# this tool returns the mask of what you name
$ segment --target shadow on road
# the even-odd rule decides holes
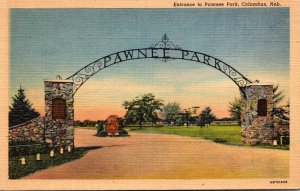
[[[103,148],[105,147],[99,146],[90,146],[88,147],[80,147],[74,148],[78,151],[83,151],[87,152],[88,151],[98,149]]]
[[[116,145],[104,146],[103,148],[117,147],[124,146],[126,145],[124,144],[118,144],[120,145]]]
[[[84,147],[80,147],[74,148],[78,151],[82,151],[87,152],[92,150],[101,149],[101,148],[104,149],[104,148],[117,147],[123,146],[126,144],[120,144],[118,145],[103,146],[94,146]]]

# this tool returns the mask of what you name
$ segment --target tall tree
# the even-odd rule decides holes
[[[240,98],[235,97],[233,101],[231,102],[229,102],[229,106],[227,107],[229,107],[228,111],[230,112],[230,115],[232,119],[238,120],[239,125],[241,125],[241,120],[240,122],[241,114],[241,104],[242,102]]]
[[[279,102],[280,104],[283,99],[284,99],[285,95],[283,95],[283,91],[279,91],[279,85],[277,84],[273,89],[273,96],[274,106],[272,110],[272,115],[277,117],[283,120],[289,120],[289,103],[285,106],[279,106]]]
[[[124,101],[123,106],[127,111],[125,115],[125,119],[127,124],[130,123],[135,123],[139,124],[140,128],[141,128],[142,123],[146,122],[150,122],[154,123],[158,120],[157,112],[163,110],[160,108],[164,105],[162,100],[160,99],[156,99],[154,95],[150,93],[141,96],[137,96],[136,98],[131,101]]]
[[[289,104],[285,105],[279,106],[278,107],[274,107],[272,111],[272,114],[282,120],[289,121],[290,119],[290,114],[289,110],[290,112]]]
[[[208,125],[216,119],[216,116],[212,113],[211,113],[212,111],[210,107],[207,107],[203,110],[202,110],[197,120],[197,125],[204,126],[204,125]]]
[[[165,118],[166,122],[170,124],[171,123],[175,123],[179,113],[180,113],[180,104],[176,102],[171,102],[173,103],[169,103],[164,106],[162,110],[162,116]]]
[[[25,94],[25,90],[20,87],[17,94],[13,97],[12,96],[13,101],[12,106],[9,106],[9,126],[12,126],[20,124],[26,122],[39,116],[41,115],[37,112],[36,112],[34,108],[32,108],[32,103],[26,98]]]
[[[279,103],[283,100],[285,96],[283,95],[283,91],[279,91],[279,86],[278,84],[274,87],[273,88],[273,100],[275,108],[277,105],[278,107],[278,103]]]

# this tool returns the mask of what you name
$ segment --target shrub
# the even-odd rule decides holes
[[[225,139],[221,138],[214,138],[213,141],[217,143],[226,143],[227,141]]]
[[[102,137],[106,137],[107,136],[107,132],[106,134],[105,130],[101,130],[103,131],[98,131],[96,135],[97,136]]]
[[[31,155],[39,153],[43,154],[44,153],[49,153],[52,148],[50,146],[46,145],[15,145],[17,146],[10,147],[9,150],[9,156],[22,156]]]
[[[26,98],[25,94],[25,90],[20,87],[17,94],[13,97],[12,96],[13,101],[12,106],[9,107],[9,126],[14,126],[31,120],[40,116],[41,115],[37,112],[35,110],[32,106],[32,103]]]
[[[9,146],[13,146],[26,145],[34,145],[39,144],[38,142],[34,141],[33,141],[30,139],[24,138],[23,140],[13,141],[15,140],[10,140],[9,142]]]
[[[126,130],[122,129],[120,130],[119,131],[119,135],[124,136],[124,135],[128,135],[128,132]]]

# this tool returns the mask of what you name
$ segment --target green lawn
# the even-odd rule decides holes
[[[137,132],[152,133],[173,134],[177,135],[193,137],[199,137],[205,139],[211,140],[218,143],[245,146],[241,143],[241,139],[240,135],[241,131],[241,127],[236,125],[230,125],[232,126],[224,125],[225,126],[219,125],[212,125],[210,126],[201,128],[197,126],[191,126],[187,127],[183,126],[176,126],[154,127],[144,127],[140,129],[141,128],[135,127],[127,127],[125,128],[129,130],[129,135],[131,130],[132,131]],[[279,149],[288,150],[290,146],[286,145],[280,146],[281,145],[276,146],[268,145],[260,145],[256,147],[258,147],[275,149]]]
[[[196,126],[191,126],[187,127],[181,126],[167,126],[158,128],[154,127],[148,127],[140,129],[136,127],[137,128],[129,128],[130,131],[142,132],[153,133],[174,134],[178,135],[194,137],[200,137],[206,139],[212,140],[216,142],[220,142],[225,143],[236,145],[241,145],[240,135],[241,129],[239,126],[213,126],[205,127],[201,128]]]
[[[9,178],[12,179],[17,179],[42,169],[45,169],[49,167],[65,163],[83,157],[89,149],[90,150],[95,149],[101,147],[89,147],[87,148],[77,148],[71,152],[70,153],[66,152],[63,153],[65,154],[58,154],[58,153],[52,158],[50,158],[49,154],[41,154],[41,161],[36,161],[35,159],[35,155],[30,155],[22,156],[24,155],[16,156],[10,156],[9,159]],[[26,161],[26,165],[21,165],[20,163],[20,159],[21,157],[25,157]]]

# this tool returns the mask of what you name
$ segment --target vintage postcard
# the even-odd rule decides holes
[[[300,76],[299,63],[299,3],[295,1],[212,1],[208,0],[174,1],[101,1],[14,0],[1,3],[1,89],[1,127],[0,132],[1,160],[0,190],[81,190],[206,189],[296,189],[300,187],[299,110]]]

